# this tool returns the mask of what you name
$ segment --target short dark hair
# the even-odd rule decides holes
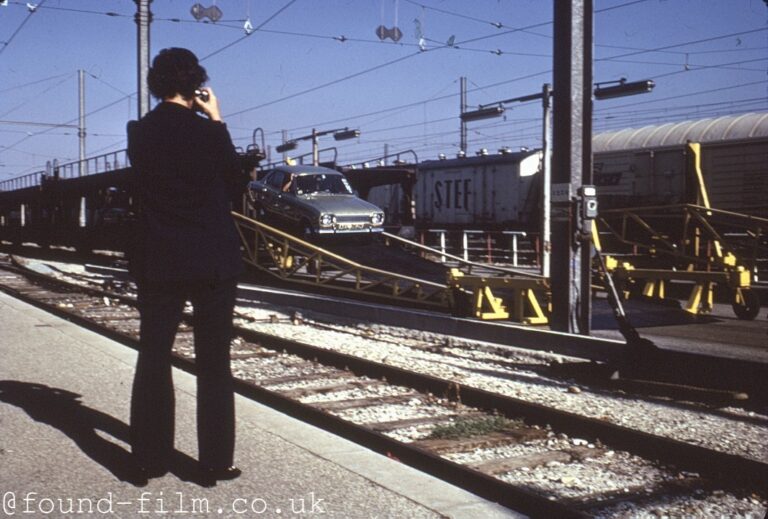
[[[208,77],[205,68],[200,65],[194,53],[185,48],[167,48],[160,51],[153,61],[148,74],[148,84],[151,95],[160,100],[180,94],[187,99],[194,97],[194,91],[207,81]]]

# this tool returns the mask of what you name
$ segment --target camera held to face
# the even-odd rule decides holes
[[[204,102],[208,102],[210,98],[210,95],[208,91],[200,89],[196,89],[194,93],[200,100]]]

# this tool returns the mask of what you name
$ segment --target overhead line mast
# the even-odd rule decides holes
[[[552,256],[551,261],[552,309],[551,328],[556,331],[589,335],[591,326],[590,284],[591,280],[590,261],[591,244],[586,237],[591,235],[586,227],[592,225],[591,219],[583,217],[581,194],[583,186],[592,184],[591,120],[592,116],[592,30],[593,0],[553,1],[554,13],[553,67],[554,71],[552,171],[552,205],[551,226]]]
[[[134,0],[137,6],[135,21],[137,25],[137,52],[138,74],[138,114],[139,118],[143,117],[150,109],[150,96],[147,81],[150,59],[150,26],[152,19],[152,14],[149,7],[152,0]]]

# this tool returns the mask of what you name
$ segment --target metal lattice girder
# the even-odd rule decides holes
[[[723,284],[734,291],[734,303],[745,306],[744,297],[742,291],[749,288],[751,283],[750,273],[741,267],[728,271],[706,271],[650,269],[640,269],[619,267],[612,272],[617,279],[630,280],[646,280],[642,293],[646,297],[658,299],[665,299],[665,281],[690,281],[695,282],[689,297],[683,308],[687,312],[695,314],[707,313],[712,310],[714,298],[714,288],[716,284]]]
[[[726,270],[731,270],[739,265],[745,266],[755,262],[757,258],[766,255],[768,251],[761,250],[760,239],[768,228],[768,219],[691,204],[679,204],[666,206],[655,206],[605,210],[601,211],[599,221],[602,228],[607,230],[621,244],[631,246],[657,257],[664,257],[673,262],[672,266],[681,267],[693,263],[700,266],[717,267]],[[741,236],[749,243],[738,243],[732,238],[733,234]],[[711,244],[714,253],[708,253],[707,243]]]
[[[450,289],[445,285],[365,266],[342,257],[285,232],[237,213],[232,212],[243,245],[244,259],[248,264],[272,276],[300,284],[326,287],[341,291],[370,294],[378,298],[414,303],[449,310],[453,305],[453,296]]]
[[[619,266],[614,272],[614,276],[620,279],[640,279],[654,281],[692,281],[696,283],[719,283],[724,284],[731,288],[748,288],[751,283],[749,272],[743,269],[737,269],[733,271],[705,271],[683,270],[651,269],[640,269],[636,268],[628,269]]]

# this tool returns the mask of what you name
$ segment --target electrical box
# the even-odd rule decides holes
[[[582,219],[587,220],[596,219],[598,212],[598,205],[596,187],[592,185],[584,185],[579,188],[578,192]]]

